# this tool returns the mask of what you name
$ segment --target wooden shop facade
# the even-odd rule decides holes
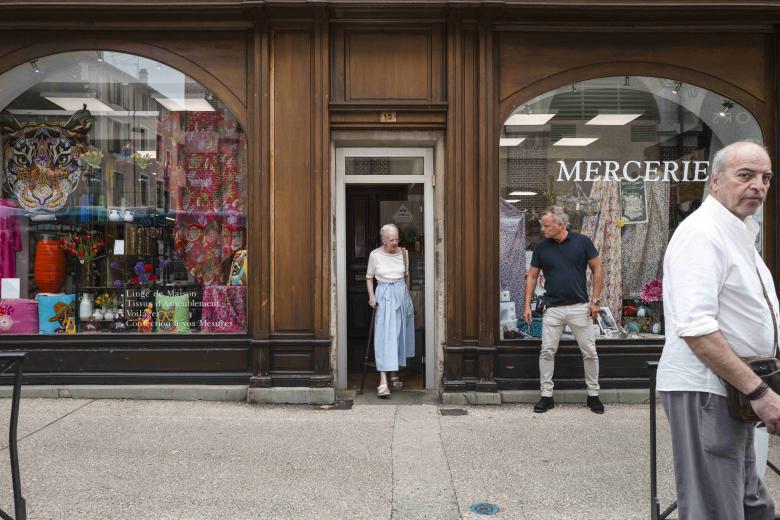
[[[243,384],[261,402],[279,388],[306,389],[313,402],[332,401],[334,389],[354,387],[361,369],[371,316],[364,283],[368,254],[377,246],[380,225],[395,222],[410,261],[417,351],[404,372],[410,387],[450,392],[538,389],[542,287],[532,296],[533,324],[523,324],[524,279],[540,233],[539,214],[552,203],[565,208],[572,229],[592,237],[604,264],[603,311],[597,324],[602,389],[647,387],[645,362],[661,355],[664,322],[658,293],[663,253],[673,230],[709,193],[709,165],[715,151],[744,137],[764,143],[777,161],[779,2],[580,0],[465,2],[419,0],[407,2],[190,0],[77,2],[52,0],[30,3],[0,0],[0,135],[3,179],[0,194],[0,349],[28,351],[27,384]],[[566,332],[557,359],[556,382],[559,389],[584,387],[580,352]],[[761,213],[760,251],[777,276],[777,190],[773,187]]]

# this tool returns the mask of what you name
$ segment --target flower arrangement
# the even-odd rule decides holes
[[[102,250],[104,243],[104,239],[99,233],[93,232],[86,232],[88,233],[76,234],[70,233],[60,239],[63,249],[71,255],[76,257],[81,264],[94,261],[97,256]]]
[[[644,285],[640,293],[640,296],[643,302],[647,303],[663,301],[663,285],[661,280],[657,278],[653,278]]]
[[[102,151],[96,149],[84,153],[79,156],[80,161],[85,164],[91,169],[95,170],[101,167],[101,165],[104,155]]]
[[[95,297],[95,303],[97,307],[113,308],[115,304],[114,298],[106,292],[105,292]]]
[[[134,275],[130,280],[130,284],[137,285],[148,283],[155,283],[158,279],[158,275],[152,263],[146,262],[139,259],[133,267]]]
[[[133,162],[142,170],[146,169],[149,165],[151,163],[152,159],[151,155],[147,153],[143,154],[138,152],[134,152],[130,157]]]

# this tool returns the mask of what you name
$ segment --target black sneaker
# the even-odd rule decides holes
[[[604,404],[600,400],[598,396],[587,396],[587,405],[593,413],[602,414],[605,412]]]
[[[544,413],[550,409],[554,408],[554,401],[552,397],[542,396],[539,401],[535,405],[533,411],[536,413]]]

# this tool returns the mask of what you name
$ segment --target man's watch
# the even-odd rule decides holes
[[[601,299],[599,298],[595,299],[593,299],[589,302],[592,304],[595,305],[600,305],[601,303]]]

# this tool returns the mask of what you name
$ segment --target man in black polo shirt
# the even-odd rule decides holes
[[[540,271],[544,272],[546,292],[544,296],[546,307],[543,320],[542,342],[539,363],[541,390],[541,398],[534,407],[534,412],[542,413],[554,407],[553,392],[554,359],[564,327],[568,325],[576,339],[583,356],[584,369],[588,395],[586,404],[594,413],[604,413],[604,407],[598,396],[599,391],[598,376],[599,368],[593,323],[599,311],[602,280],[601,263],[593,243],[587,236],[567,230],[568,216],[560,207],[553,206],[542,212],[541,227],[545,239],[535,246],[526,282],[524,309],[524,320],[530,324],[532,319],[531,298],[534,293]],[[586,267],[591,269],[593,277],[593,297],[589,301],[586,284]]]

